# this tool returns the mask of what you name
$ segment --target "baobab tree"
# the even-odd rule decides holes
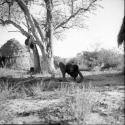
[[[35,72],[50,73],[52,73],[55,71],[53,55],[53,35],[60,36],[58,35],[67,29],[72,28],[75,26],[80,27],[84,27],[84,18],[88,13],[89,12],[93,12],[97,7],[97,0],[45,0],[1,0],[0,3],[0,23],[4,26],[10,24],[16,27],[23,35],[27,37],[28,41],[27,46],[31,46],[32,43],[32,48],[34,55],[34,64],[35,62],[34,68]],[[39,53],[41,53],[43,62],[41,64],[39,57]],[[40,52],[37,51],[38,47],[40,48]]]

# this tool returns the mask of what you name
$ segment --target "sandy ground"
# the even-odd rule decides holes
[[[90,74],[84,73],[85,78],[83,83],[87,86],[92,85],[94,86],[97,92],[101,93],[102,97],[101,95],[100,101],[97,102],[93,107],[91,111],[86,117],[86,124],[89,125],[123,125],[124,123],[124,109],[125,111],[124,102],[124,75],[119,74],[115,73],[102,73],[98,74],[94,72]],[[1,100],[0,103],[0,124],[8,123],[13,124],[11,123],[18,124],[39,124],[48,125],[48,123],[45,123],[46,116],[47,118],[49,113],[49,119],[54,119],[54,121],[53,125],[76,125],[76,123],[69,118],[71,117],[67,115],[66,111],[61,112],[64,106],[65,98],[48,99],[44,99],[44,100],[39,97],[34,98],[32,97],[28,97],[24,99],[17,99]],[[46,94],[49,93],[50,97],[53,92],[46,92]],[[65,115],[68,118],[64,118]],[[63,118],[59,118],[62,116]],[[62,119],[67,119],[65,120]]]

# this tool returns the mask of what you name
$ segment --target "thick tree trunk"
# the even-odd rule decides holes
[[[53,55],[52,54],[50,55],[51,54],[46,51],[46,47],[44,48],[41,46],[39,46],[42,54],[42,60],[38,59],[39,57],[39,54],[36,53],[39,51],[35,52],[34,50],[34,61],[35,61],[34,63],[36,63],[36,67],[42,66],[38,69],[40,69],[42,74],[54,74],[55,70],[54,61]],[[41,61],[40,64],[37,62],[37,61],[39,61],[40,60]],[[35,60],[35,59],[38,60],[36,61]],[[37,54],[38,56],[36,56]]]
[[[40,49],[42,54],[42,58],[43,58],[41,63],[40,65],[39,61],[40,63],[39,54],[37,50],[36,45],[33,50],[34,58],[34,64],[35,72],[39,72],[40,69],[42,72],[43,73],[50,73],[52,74],[55,70],[53,56],[53,37],[52,39],[53,34],[52,17],[52,10],[53,6],[52,4],[52,0],[44,0],[44,1],[46,5],[46,23],[45,32],[45,36],[43,35],[39,26],[39,25],[35,19],[30,13],[27,7],[22,0],[16,0],[16,1],[20,7],[21,9],[24,13],[28,21],[28,23],[30,26],[33,37],[34,40],[35,38],[35,42],[39,47]],[[40,67],[41,65],[41,69]]]
[[[43,75],[44,74],[50,74],[54,75],[55,69],[53,57],[50,57],[52,58],[45,56],[47,55],[43,55],[42,57],[41,66]]]
[[[54,60],[52,52],[51,54],[52,50],[51,49],[53,48],[49,47],[49,49],[50,49],[47,53],[46,48],[44,48],[40,46],[39,45],[42,55],[42,60],[40,60],[39,54],[37,48],[35,44],[35,47],[33,49],[34,63],[34,68],[36,73],[42,72],[40,73],[45,74],[50,74],[54,75],[55,71]]]
[[[45,35],[46,39],[45,37],[46,46],[45,51],[47,52],[46,55],[44,51],[42,54],[43,54],[42,58],[43,56],[43,60],[42,64],[43,62],[42,66],[43,64],[42,69],[43,67],[45,72],[48,71],[48,73],[54,74],[55,70],[53,55],[53,37],[52,39],[53,33],[52,18],[52,0],[44,0],[46,4],[47,11],[46,16],[47,14],[46,18],[47,16],[46,25],[46,37]]]
[[[41,71],[40,59],[38,51],[36,46],[35,44],[33,50],[34,64],[34,72],[36,73],[40,73]]]

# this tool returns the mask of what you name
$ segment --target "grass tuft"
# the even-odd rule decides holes
[[[69,102],[69,103],[71,110],[72,114],[78,125],[85,125],[86,123],[86,119],[87,117],[90,113],[94,104],[101,98],[101,94],[98,92],[97,92],[92,88],[87,88],[83,87],[82,89],[78,87],[74,88],[76,89],[73,89],[73,91],[71,95],[72,95],[72,99]]]

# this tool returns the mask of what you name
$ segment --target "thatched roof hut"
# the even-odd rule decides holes
[[[9,40],[0,48],[0,52],[2,56],[6,57],[6,67],[16,69],[20,69],[29,70],[30,68],[33,64],[31,59],[30,54],[27,48],[23,46],[15,39],[11,39]]]

